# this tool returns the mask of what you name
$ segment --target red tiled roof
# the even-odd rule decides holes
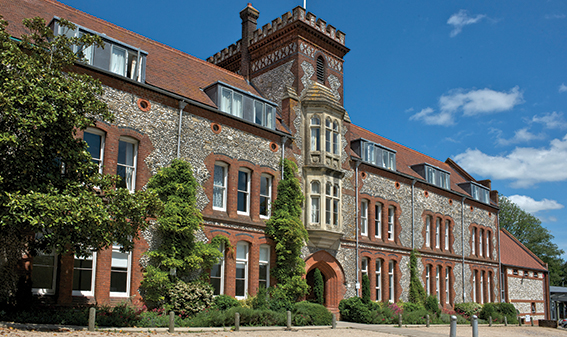
[[[417,164],[426,163],[435,166],[450,173],[451,186],[451,190],[463,194],[468,194],[467,192],[457,185],[457,184],[469,181],[451,166],[446,163],[433,158],[385,138],[375,134],[374,133],[351,123],[351,135],[350,139],[353,140],[360,138],[379,144],[396,151],[396,170],[402,173],[417,178],[424,179],[410,167]]]
[[[22,19],[42,16],[48,24],[55,16],[66,19],[74,23],[148,52],[146,71],[146,83],[210,106],[217,107],[201,89],[220,81],[256,95],[260,96],[258,92],[241,76],[229,71],[165,45],[152,40],[58,2],[51,0],[0,0],[0,13],[9,24],[8,33],[17,38],[28,31],[22,24]]]
[[[501,229],[500,241],[501,251],[501,263],[505,265],[535,270],[547,270],[546,264],[534,254],[505,229]]]

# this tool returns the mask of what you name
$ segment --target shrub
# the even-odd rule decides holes
[[[458,303],[454,305],[454,308],[456,312],[460,315],[464,316],[464,318],[469,319],[473,316],[471,315],[476,315],[478,316],[480,311],[482,307],[480,304],[473,302],[468,302],[464,303]]]
[[[426,310],[424,306],[423,305],[410,302],[407,302],[403,304],[403,311],[406,312],[411,312],[423,310]]]
[[[370,303],[370,282],[367,274],[363,274],[362,277],[362,301],[367,304]]]
[[[313,292],[315,296],[315,303],[322,304],[324,303],[324,283],[322,275],[319,269],[315,269],[314,274],[314,279]]]
[[[96,324],[99,326],[116,327],[128,327],[136,325],[139,320],[139,313],[135,309],[130,306],[126,304],[122,304],[114,307],[109,307],[105,306],[98,309],[97,312]]]
[[[417,254],[416,250],[412,250],[410,257],[410,281],[409,298],[409,302],[411,302],[420,305],[424,305],[426,298],[426,293],[418,275],[417,264]]]
[[[439,307],[439,303],[437,297],[433,295],[431,295],[426,298],[425,307],[425,309],[430,312],[438,315],[442,312],[441,311]]]
[[[488,321],[489,317],[494,317],[497,310],[496,305],[493,303],[487,303],[483,305],[479,315],[479,319],[480,318]]]
[[[367,324],[372,322],[371,313],[367,305],[364,304],[362,300],[358,297],[353,297],[341,300],[339,304],[339,308],[342,320],[348,321]]]
[[[294,325],[330,325],[332,322],[332,313],[326,308],[322,304],[311,303],[306,301],[302,301],[294,304],[293,313],[294,314],[293,319]]]
[[[293,304],[287,295],[287,291],[279,287],[270,287],[269,292],[270,297],[269,302],[269,309],[274,311],[283,312],[293,309]]]
[[[430,313],[422,307],[423,308],[413,311],[404,311],[402,315],[403,323],[408,324],[425,324],[426,322],[426,316]]]
[[[230,296],[222,294],[215,297],[214,296],[213,303],[211,309],[226,310],[231,308],[240,306],[240,302],[236,299]]]
[[[192,316],[202,311],[206,308],[210,307],[213,302],[213,292],[212,287],[208,284],[203,282],[197,281],[186,283],[182,281],[178,281],[170,290],[169,295],[170,302],[164,307],[168,311],[172,310],[172,311],[183,316]]]
[[[258,290],[257,294],[256,295],[252,301],[252,308],[255,309],[268,309],[269,305],[267,297],[267,292],[266,288],[262,286]]]

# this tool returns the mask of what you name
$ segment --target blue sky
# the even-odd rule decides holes
[[[353,122],[388,138],[440,160],[451,157],[478,179],[492,179],[492,187],[538,217],[553,234],[558,245],[567,252],[567,233],[564,229],[567,219],[567,196],[563,192],[567,187],[567,1],[365,1],[307,0],[307,9],[346,34],[346,45],[352,50],[345,56],[344,73],[345,106]],[[217,1],[155,1],[63,0],[66,4],[198,57],[205,59],[239,39],[241,33],[239,13],[248,1],[221,0]],[[302,0],[259,0],[251,3],[260,12],[259,27],[302,4]]]

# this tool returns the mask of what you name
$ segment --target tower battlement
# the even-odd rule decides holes
[[[255,44],[263,40],[286,27],[295,22],[302,22],[312,27],[334,41],[345,47],[345,33],[328,24],[322,19],[309,12],[306,13],[304,8],[298,6],[291,11],[293,12],[288,12],[266,24],[261,28],[254,31],[250,38],[249,45]],[[207,59],[207,61],[214,64],[218,64],[240,52],[242,43],[242,39],[238,41]]]

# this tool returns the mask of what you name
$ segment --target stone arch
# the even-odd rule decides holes
[[[323,275],[325,282],[325,306],[331,311],[338,314],[338,308],[340,300],[344,297],[345,289],[344,272],[339,262],[330,254],[323,250],[321,250],[309,256],[306,260],[306,273],[307,273],[316,268],[320,270]]]

